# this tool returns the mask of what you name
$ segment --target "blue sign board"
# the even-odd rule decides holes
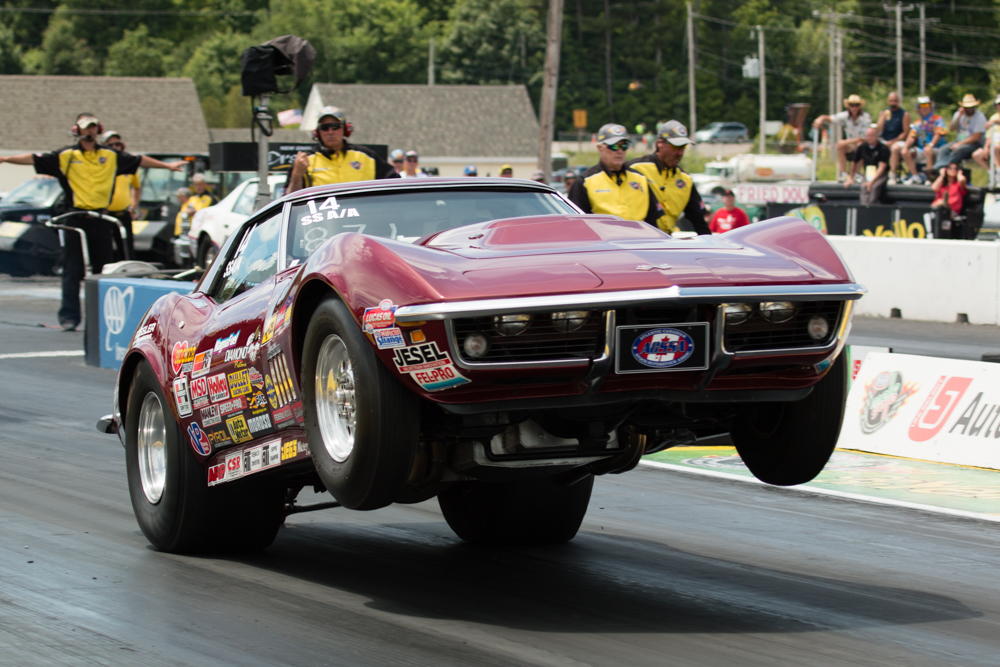
[[[121,364],[133,335],[149,307],[164,294],[175,293],[187,294],[192,291],[197,283],[135,278],[103,278],[99,281],[98,292],[100,367],[117,369]]]

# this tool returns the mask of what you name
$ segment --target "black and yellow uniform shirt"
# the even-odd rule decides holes
[[[192,193],[184,206],[189,207],[195,211],[212,206],[218,203],[218,198],[207,189],[203,194]]]
[[[710,229],[704,219],[704,204],[690,175],[679,169],[665,168],[655,153],[629,161],[626,165],[646,176],[652,186],[653,192],[663,209],[663,215],[658,222],[659,229],[671,233],[677,230],[677,220],[683,212],[698,234],[711,234]]]
[[[140,165],[141,157],[105,147],[97,147],[91,151],[85,151],[78,143],[50,153],[34,154],[33,159],[36,173],[53,176],[59,179],[69,202],[74,208],[93,210],[107,209],[111,204],[117,175],[135,174]]]
[[[118,175],[115,180],[114,190],[110,204],[107,209],[111,212],[119,212],[127,210],[131,205],[131,189],[140,189],[140,183],[137,173]]]
[[[323,149],[319,149],[308,156],[309,167],[304,177],[303,187],[349,182],[393,178],[400,178],[395,169],[373,151],[365,146],[350,145],[345,142],[345,149],[337,153]]]
[[[661,215],[660,206],[652,193],[647,178],[639,172],[626,168],[619,172],[611,172],[600,163],[586,171],[574,182],[567,197],[586,213],[614,215],[627,220],[644,221],[654,226]]]

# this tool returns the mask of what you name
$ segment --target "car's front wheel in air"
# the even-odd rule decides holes
[[[412,465],[419,438],[418,400],[381,363],[345,304],[332,295],[319,306],[312,316],[305,336],[301,369],[307,434],[317,472],[327,489],[344,507],[361,510],[377,509],[392,503],[402,490]]]
[[[278,485],[263,483],[235,484],[231,487],[208,488],[206,471],[183,436],[156,377],[148,363],[142,360],[137,367],[129,394],[125,421],[126,461],[128,484],[134,513],[144,536],[159,550],[174,553],[193,553],[211,551],[246,551],[264,548],[271,544],[283,519],[284,489]]]
[[[837,444],[844,414],[847,388],[847,369],[846,354],[841,354],[827,373],[806,398],[796,402],[755,404],[743,408],[731,427],[731,436],[739,454],[750,471],[760,480],[773,485],[788,486],[806,483],[815,478],[824,468]]]
[[[555,544],[571,540],[577,533],[588,508],[594,477],[590,475],[570,485],[561,485],[549,478],[514,482],[489,482],[476,481],[458,482],[438,495],[439,504],[446,520],[458,537],[469,542],[487,544],[526,545]]]

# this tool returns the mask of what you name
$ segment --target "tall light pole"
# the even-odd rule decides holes
[[[760,155],[766,154],[766,79],[765,56],[765,41],[764,32],[761,26],[757,24],[756,28],[758,35],[758,56],[760,68],[759,87],[760,93],[760,115],[759,120],[760,124],[759,135]]]
[[[550,0],[547,35],[547,46],[540,114],[541,136],[540,140],[539,167],[544,174],[546,183],[551,180],[552,161],[551,156],[554,133],[554,121],[558,83],[561,43],[563,11],[563,0]]]
[[[903,97],[903,70],[902,47],[902,12],[907,11],[911,11],[915,8],[912,3],[904,7],[901,2],[897,2],[895,6],[889,5],[882,5],[886,11],[895,11],[896,17],[896,64],[897,94],[901,101]]]
[[[689,133],[697,132],[696,112],[695,68],[695,53],[694,40],[693,17],[691,2],[687,2],[687,31],[688,53],[689,95]]]
[[[937,18],[927,18],[925,12],[925,3],[919,3],[917,6],[920,14],[918,19],[907,19],[907,21],[916,21],[919,26],[920,58],[920,74],[919,95],[926,95],[926,25],[930,23],[937,23],[941,20]]]

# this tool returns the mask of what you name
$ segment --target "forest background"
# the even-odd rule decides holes
[[[185,76],[194,79],[209,127],[244,127],[250,124],[250,104],[239,92],[239,57],[244,48],[287,33],[309,39],[319,53],[308,82],[289,97],[276,99],[277,109],[302,107],[313,82],[427,84],[429,44],[434,39],[437,84],[525,84],[537,109],[543,71],[547,7],[546,0],[144,0],[4,0],[0,7],[0,73],[129,76]],[[695,0],[695,41],[697,69],[697,115],[700,126],[719,120],[744,122],[755,133],[758,115],[757,81],[742,79],[743,57],[758,53],[752,26],[765,26],[769,119],[783,119],[785,105],[800,102],[812,104],[811,117],[828,111],[828,21],[819,14],[835,10],[844,38],[844,96],[855,92],[870,100],[869,110],[883,109],[885,94],[895,87],[895,38],[893,17],[880,2],[839,1],[831,5],[814,0]],[[573,130],[573,109],[587,109],[590,132],[609,120],[630,126],[672,118],[688,121],[686,5],[678,0],[565,0],[556,130]],[[940,22],[927,25],[927,92],[939,102],[939,110],[950,108],[967,92],[978,96],[986,110],[1000,89],[1000,63],[996,37],[1000,37],[1000,11],[991,0],[927,2],[926,15]],[[907,21],[903,30],[905,107],[912,108],[918,85],[918,25]],[[149,100],[168,119],[170,100]]]

